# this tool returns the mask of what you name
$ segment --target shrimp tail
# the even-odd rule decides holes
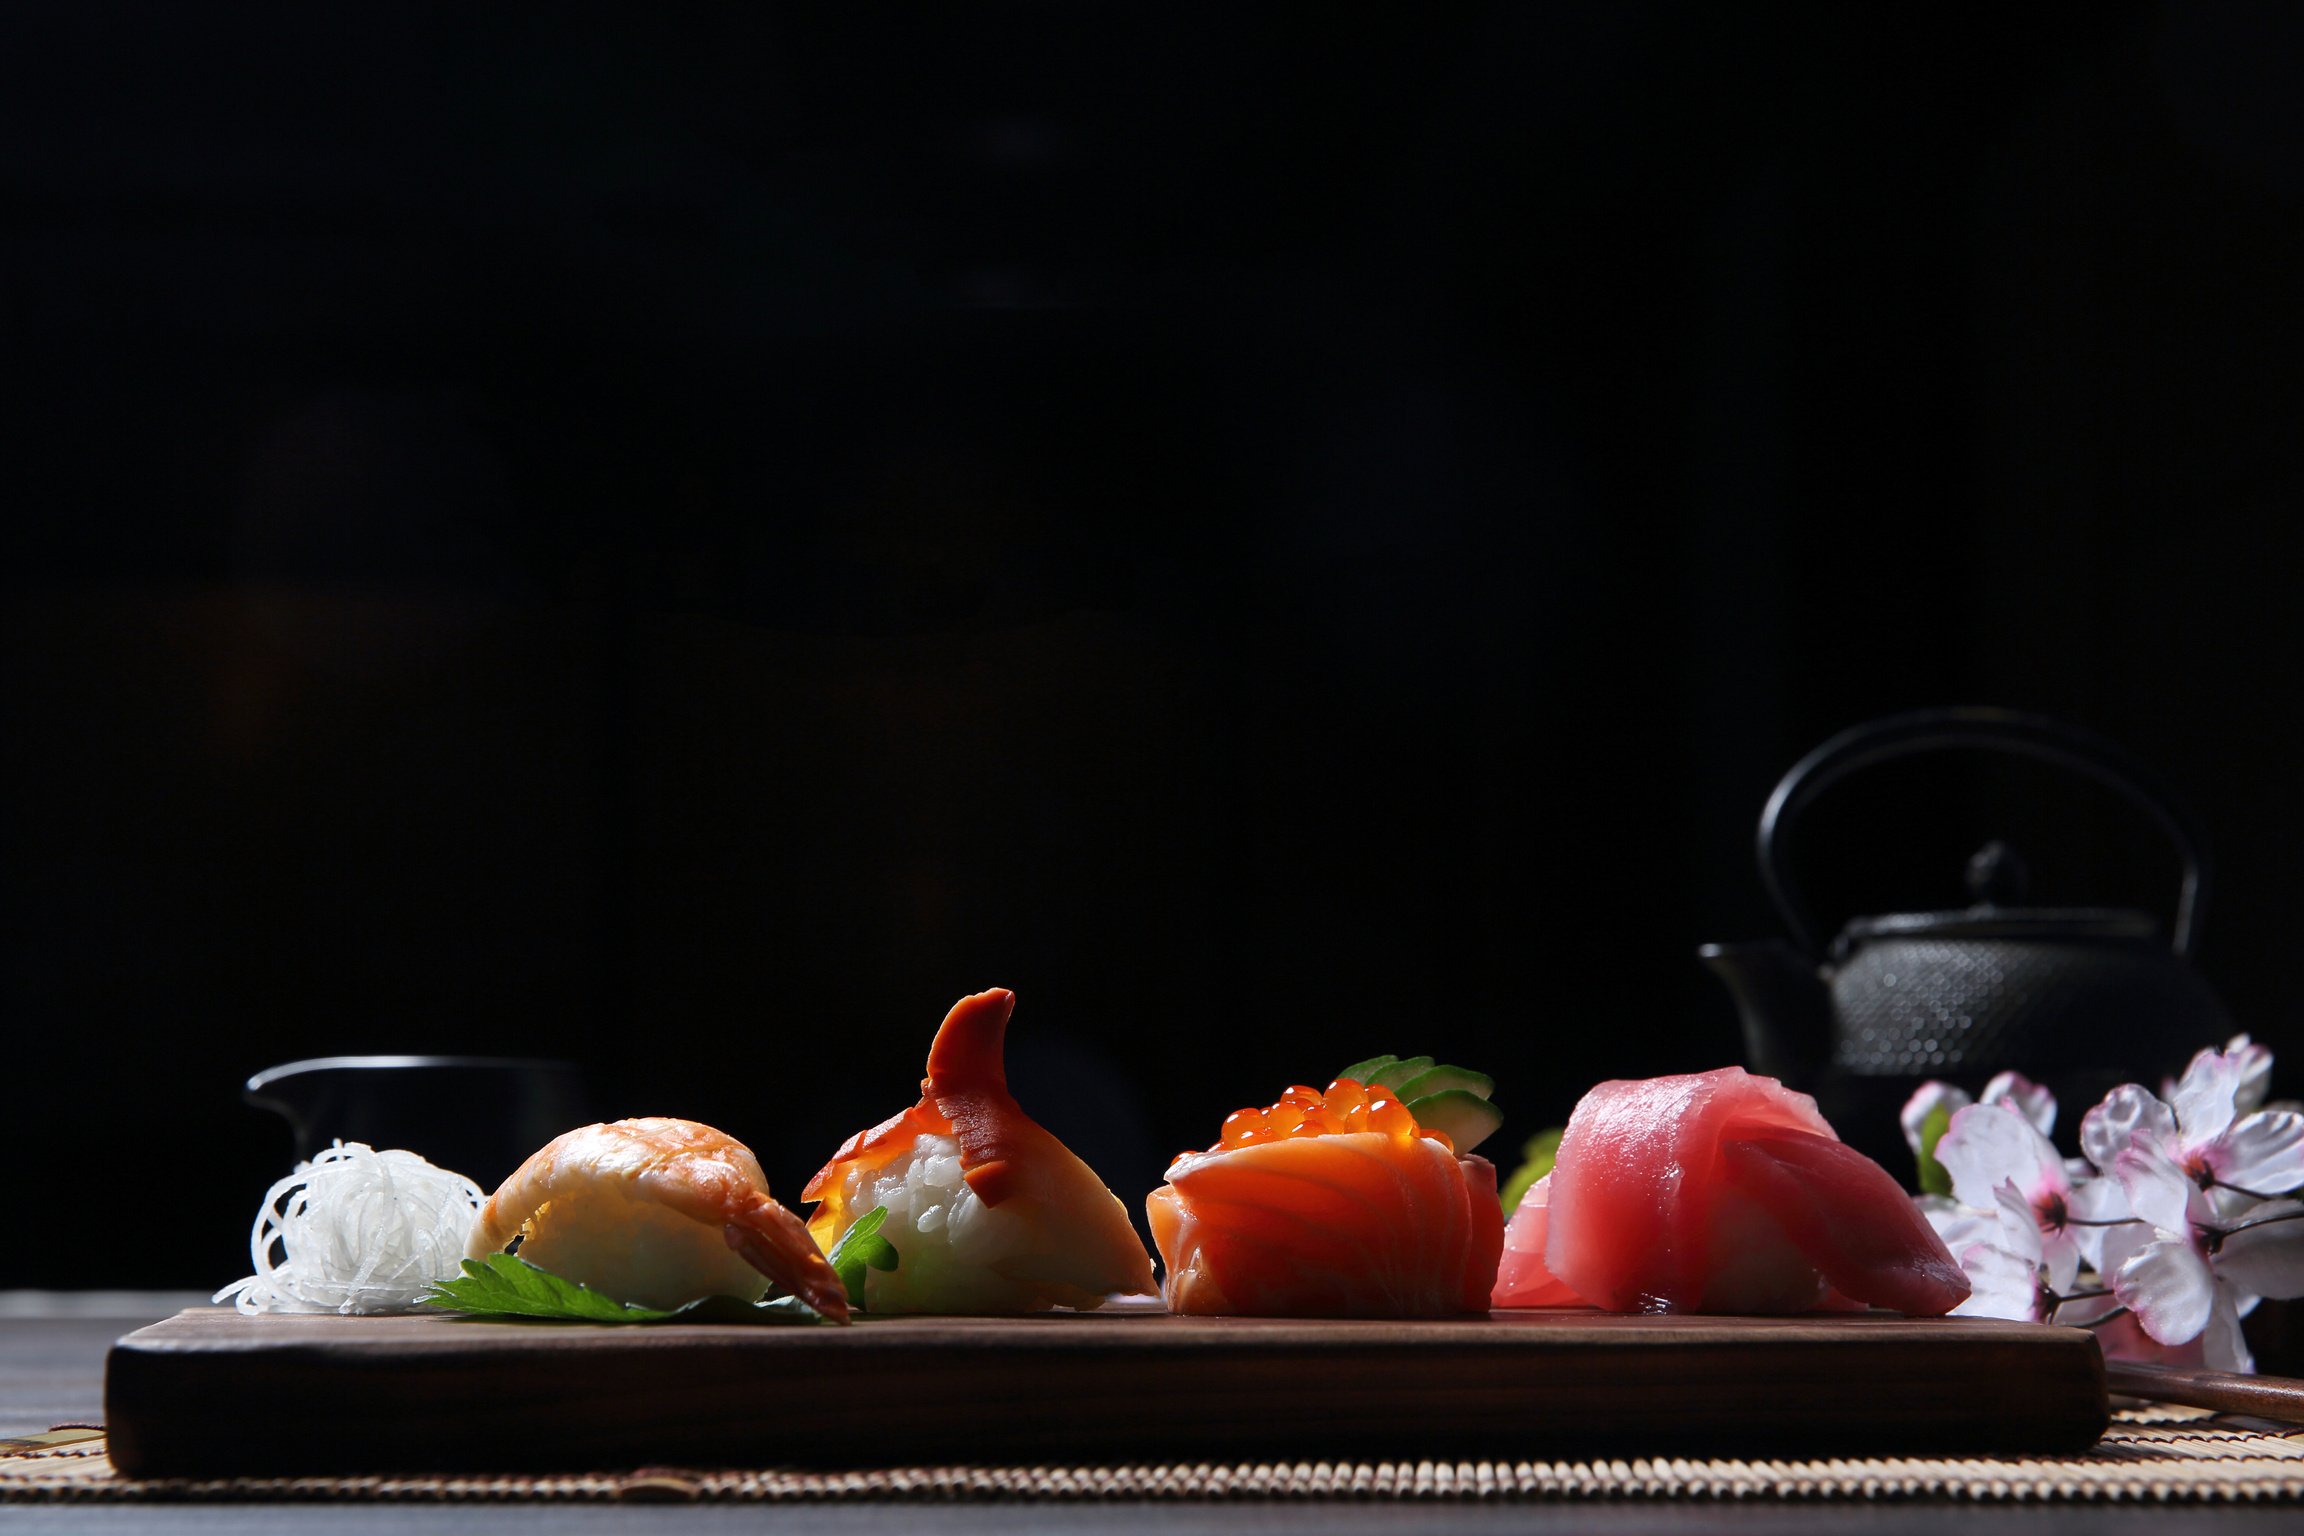
[[[783,1290],[796,1296],[830,1322],[848,1322],[850,1310],[845,1287],[798,1217],[772,1198],[762,1194],[738,1216],[724,1223],[723,1235],[729,1247]]]

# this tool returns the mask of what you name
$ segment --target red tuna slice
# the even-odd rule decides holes
[[[1593,1304],[1612,1311],[1798,1312],[1858,1299],[1930,1314],[1945,1312],[1966,1294],[1956,1265],[1885,1170],[1843,1146],[1810,1097],[1734,1067],[1704,1073],[1601,1084],[1584,1097],[1571,1117],[1550,1182],[1545,1258],[1550,1273]]]
[[[1548,1228],[1549,1174],[1545,1175],[1527,1190],[1505,1227],[1504,1246],[1490,1305],[1502,1308],[1538,1308],[1588,1305],[1572,1288],[1549,1272],[1544,1256]]]
[[[1726,1180],[1760,1204],[1833,1288],[1845,1298],[1913,1315],[1943,1315],[1969,1297],[1970,1284],[1934,1230],[1896,1181],[1875,1162],[1837,1140],[1794,1130],[1728,1137],[1721,1145]]]

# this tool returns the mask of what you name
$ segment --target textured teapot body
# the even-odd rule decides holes
[[[2234,1026],[2198,972],[2172,959],[2167,950],[2132,941],[2090,942],[1960,936],[1882,936],[1857,945],[1826,973],[1831,999],[1831,1069],[1866,1078],[1986,1077],[2010,1069],[2037,1077],[2074,1070],[2134,1073],[2178,1050],[2226,1040]]]

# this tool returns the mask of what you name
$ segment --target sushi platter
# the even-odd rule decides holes
[[[413,1316],[242,1315],[226,1309],[189,1311],[121,1339],[108,1360],[106,1417],[114,1462],[132,1477],[544,1471],[668,1464],[782,1466],[1273,1459],[1551,1458],[1596,1455],[2079,1452],[2108,1422],[2103,1363],[2087,1331],[1989,1320],[1854,1315],[1769,1318],[1520,1310],[1455,1320],[1347,1321],[1172,1316],[1154,1303],[1138,1309],[996,1318],[869,1317],[848,1328],[681,1325],[620,1328]]]

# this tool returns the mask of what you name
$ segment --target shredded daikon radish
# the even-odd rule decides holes
[[[251,1257],[257,1273],[217,1292],[215,1302],[231,1297],[241,1313],[275,1312],[369,1314],[410,1310],[432,1284],[457,1277],[484,1195],[475,1183],[405,1150],[377,1151],[364,1144],[337,1142],[270,1188],[251,1232]]]

